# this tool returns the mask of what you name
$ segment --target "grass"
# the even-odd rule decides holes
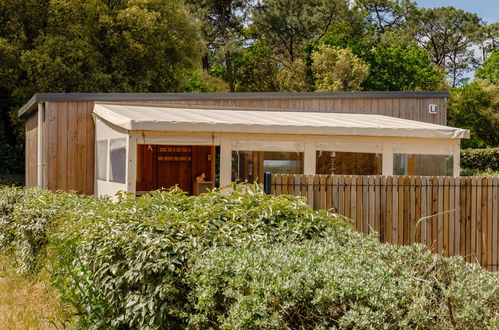
[[[66,315],[60,303],[59,297],[55,290],[50,285],[46,272],[42,272],[35,278],[23,275],[17,274],[10,264],[7,257],[0,255],[0,329],[56,329],[64,328],[64,320]]]

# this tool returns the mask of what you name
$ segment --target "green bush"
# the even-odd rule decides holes
[[[499,172],[499,147],[497,148],[475,149],[465,149],[461,151],[461,167],[467,171],[473,175],[478,172]],[[465,176],[468,172],[464,172]]]
[[[486,177],[493,176],[499,176],[499,171],[485,170],[477,169],[461,168],[460,175],[461,176],[478,176],[483,177],[488,176]]]
[[[13,213],[16,206],[19,200],[22,199],[24,192],[22,189],[14,187],[0,187],[0,250],[7,252],[11,250],[11,243],[15,240],[14,225]]]
[[[278,242],[287,241],[299,242],[318,236],[328,228],[347,224],[336,216],[314,211],[301,199],[282,196],[276,197],[264,194],[259,186],[237,186],[231,195],[215,191],[197,197],[187,196],[177,188],[165,193],[154,193],[135,199],[122,195],[116,203],[96,198],[86,208],[76,211],[70,220],[62,225],[55,244],[59,257],[56,267],[56,283],[67,299],[76,305],[83,327],[170,328],[185,327],[192,309],[187,299],[191,288],[186,275],[192,264],[207,249],[214,246],[264,246]]]
[[[229,194],[216,191],[197,197],[187,196],[177,188],[167,192],[157,192],[135,199],[123,194],[116,201],[71,193],[53,193],[37,189],[1,188],[0,193],[0,226],[2,250],[9,251],[19,272],[34,274],[44,265],[48,266],[53,275],[54,284],[67,302],[71,302],[76,309],[83,327],[176,327],[187,323],[190,308],[186,299],[190,289],[187,285],[185,273],[194,259],[206,249],[213,246],[245,246],[270,244],[284,240],[301,241],[314,237],[334,226],[347,224],[343,219],[323,212],[315,212],[301,199],[288,196],[275,197],[264,194],[259,186],[234,186],[234,192]]]
[[[337,328],[352,329],[445,328],[476,329],[482,327],[493,329],[499,328],[499,275],[482,271],[478,265],[465,264],[462,258],[445,258],[432,254],[422,245],[402,247],[379,243],[375,236],[367,237],[349,230],[337,228],[329,231],[329,235],[300,243],[289,242],[263,247],[254,246],[249,248],[219,247],[211,249],[194,266],[189,276],[189,281],[194,288],[189,297],[195,309],[189,324],[192,328],[253,329],[322,329]]]
[[[0,249],[11,254],[18,271],[22,273],[33,274],[44,264],[48,245],[51,240],[50,236],[55,232],[61,222],[70,218],[70,211],[78,208],[77,202],[85,197],[70,193],[63,193],[53,194],[48,191],[35,188],[31,189],[25,189],[13,187],[2,187],[0,191]]]

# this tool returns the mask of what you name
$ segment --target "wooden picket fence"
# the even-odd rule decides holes
[[[367,234],[377,232],[382,242],[404,245],[419,242],[427,245],[429,249],[447,256],[461,255],[469,262],[477,262],[490,271],[499,271],[499,246],[498,242],[499,220],[499,177],[431,177],[409,176],[359,176],[337,175],[286,175],[274,174],[269,176],[271,193],[276,194],[288,194],[306,197],[310,205],[316,209],[326,209],[353,219],[356,230]]]

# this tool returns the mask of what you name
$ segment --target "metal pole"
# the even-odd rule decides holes
[[[264,175],[264,192],[267,194],[271,194],[271,173],[267,172],[265,172]]]

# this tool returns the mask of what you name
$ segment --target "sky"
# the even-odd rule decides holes
[[[445,7],[450,6],[470,12],[475,13],[485,21],[489,24],[499,22],[499,0],[414,0],[418,5],[418,7],[430,8],[439,7]]]

